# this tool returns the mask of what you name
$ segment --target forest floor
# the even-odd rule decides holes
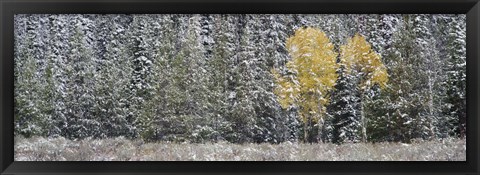
[[[244,161],[466,161],[466,141],[462,139],[448,139],[433,141],[419,141],[411,144],[395,143],[363,143],[338,145],[329,143],[321,143],[309,144],[285,142],[280,144],[235,144],[223,142],[219,143],[192,144],[184,143],[169,143],[163,142],[149,143],[121,138],[103,139],[99,140],[89,139],[74,141],[61,138],[48,139],[39,137],[29,138],[15,137],[15,161],[131,161]]]

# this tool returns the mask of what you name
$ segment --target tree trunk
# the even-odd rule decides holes
[[[360,107],[361,123],[361,140],[362,142],[366,142],[367,138],[366,131],[366,123],[364,113],[364,107],[363,103],[364,99],[364,94],[362,91],[360,94]]]
[[[308,136],[307,138],[308,134],[307,129],[307,125],[308,121],[304,121],[304,143],[307,143]]]
[[[324,122],[324,120],[323,119],[319,119],[318,128],[318,134],[316,138],[317,138],[317,142],[322,142],[323,144],[322,137],[322,133]]]

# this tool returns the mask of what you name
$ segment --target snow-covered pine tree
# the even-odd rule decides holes
[[[385,115],[387,119],[387,126],[385,129],[387,133],[386,139],[394,141],[410,142],[414,138],[420,137],[425,130],[427,122],[425,117],[428,110],[428,103],[425,91],[427,90],[427,78],[424,65],[425,58],[419,56],[422,48],[417,47],[418,38],[414,30],[421,30],[422,25],[416,25],[415,20],[416,15],[403,15],[398,30],[393,37],[392,48],[387,52],[386,56],[389,60],[387,66],[389,71],[390,81],[387,89],[388,95],[385,99],[386,103],[385,107],[387,112]]]
[[[408,113],[405,110],[409,108],[408,103],[409,99],[408,95],[412,90],[409,83],[411,80],[413,84],[414,74],[414,69],[406,57],[411,54],[413,49],[412,45],[414,42],[414,37],[411,33],[407,31],[407,26],[404,22],[404,15],[402,17],[398,32],[395,33],[392,38],[392,48],[384,55],[386,62],[386,67],[388,68],[389,76],[389,84],[386,89],[388,96],[384,97],[386,105],[378,110],[386,111],[381,118],[376,118],[371,122],[370,126],[381,126],[379,127],[370,128],[370,138],[373,141],[408,141],[411,137],[412,120]]]
[[[192,15],[171,15],[171,19],[166,19],[167,21],[171,20],[173,23],[173,32],[164,32],[164,37],[168,40],[172,37],[171,44],[162,45],[162,51],[159,53],[173,53],[171,54],[165,54],[161,62],[165,61],[165,65],[168,71],[164,71],[168,77],[168,81],[163,82],[165,85],[166,92],[165,93],[166,97],[164,102],[166,109],[163,113],[164,115],[161,121],[161,126],[162,126],[160,135],[163,139],[173,141],[184,141],[186,136],[189,136],[187,128],[192,128],[191,123],[192,123],[191,118],[188,117],[187,104],[188,97],[187,86],[191,85],[187,83],[189,64],[187,61],[188,53],[187,54],[188,49],[186,45],[188,29],[188,20]]]
[[[294,30],[296,27],[295,21],[292,14],[280,14],[276,15],[270,15],[270,25],[271,29],[266,39],[268,44],[266,48],[269,56],[273,62],[273,68],[279,70],[283,75],[287,71],[285,66],[290,59],[286,46],[286,41],[290,35],[294,35]],[[283,110],[280,104],[276,98],[275,101],[275,113],[276,117],[281,117],[281,122],[279,122],[280,126],[278,126],[280,130],[286,129],[286,131],[280,131],[280,133],[283,133],[283,137],[282,141],[297,141],[299,137],[299,128],[301,124],[296,115],[295,109],[296,108],[292,107],[287,110]],[[273,92],[275,88],[268,90]],[[281,126],[283,122],[285,126]],[[273,75],[271,78],[274,79]]]
[[[51,27],[48,15],[40,15],[40,23],[41,29],[40,35],[41,39],[40,43],[42,52],[38,55],[41,57],[39,66],[40,68],[38,74],[40,75],[39,79],[41,86],[38,96],[40,100],[40,106],[41,112],[39,117],[43,120],[49,122],[43,125],[45,131],[41,136],[48,136],[50,135],[49,131],[53,126],[51,121],[54,116],[53,112],[55,108],[54,98],[54,90],[55,92],[53,72],[54,66],[53,60],[48,56],[51,55],[51,50],[48,50],[48,46],[52,44],[51,35],[49,29]]]
[[[359,124],[351,121],[358,120],[352,116],[349,122],[347,117],[343,119],[340,115],[341,113],[346,114],[356,115],[360,114],[358,106],[358,97],[355,88],[344,89],[347,87],[353,87],[356,82],[352,76],[344,73],[344,68],[339,67],[337,71],[339,77],[338,77],[336,86],[332,93],[330,104],[327,107],[327,113],[325,117],[325,124],[321,129],[323,134],[320,136],[323,141],[332,141],[338,143],[345,141],[347,135],[353,135],[351,134],[346,134],[347,130],[353,133],[354,128],[353,123]],[[334,45],[334,50],[338,52],[340,51],[340,46],[345,43],[350,36],[354,35],[357,28],[356,26],[356,22],[351,15],[332,14],[328,15],[322,15],[322,19],[320,22],[319,27],[323,29]],[[346,127],[341,128],[339,124],[344,125],[350,123],[350,130]],[[340,106],[346,105],[350,105],[349,109],[344,109]],[[349,141],[356,141],[353,136]],[[338,57],[337,62],[340,61]],[[346,97],[348,98],[343,98],[342,96]]]
[[[359,132],[361,130],[360,115],[360,106],[359,90],[357,84],[358,79],[353,76],[349,74],[345,71],[345,65],[340,65],[340,67],[337,71],[339,77],[336,82],[335,89],[331,96],[332,96],[332,100],[328,108],[329,114],[333,116],[329,120],[329,128],[325,128],[326,132],[328,132],[324,134],[332,134],[329,136],[324,136],[324,140],[330,140],[334,143],[354,142],[358,142],[361,140]]]
[[[367,135],[368,139],[372,141],[382,141],[387,137],[383,137],[384,133],[389,131],[385,129],[389,126],[385,113],[389,113],[385,109],[385,105],[386,103],[385,98],[386,92],[375,86],[368,90],[364,99],[364,113],[369,122],[367,124]],[[386,14],[382,15],[374,15],[372,19],[368,19],[368,26],[369,30],[366,37],[368,41],[372,44],[373,49],[377,51],[383,58],[385,65],[388,65],[390,60],[387,56],[387,51],[391,48],[392,44],[392,34],[397,30],[397,26],[401,17],[400,15],[394,14]]]
[[[436,75],[442,80],[437,82],[438,86],[439,86],[437,90],[441,90],[442,92],[441,94],[437,94],[438,103],[436,107],[439,108],[439,112],[436,117],[437,119],[436,126],[436,130],[435,137],[444,138],[448,136],[449,125],[452,125],[447,122],[448,115],[445,111],[449,108],[449,104],[447,101],[447,81],[448,77],[446,72],[448,72],[446,68],[448,63],[448,45],[448,29],[450,25],[449,22],[454,15],[452,14],[442,14],[440,15],[432,16],[431,21],[436,26],[431,28],[431,32],[436,41],[435,43],[435,49],[437,50],[439,59],[443,60],[442,61],[442,69],[441,67],[442,74]]]
[[[449,134],[455,136],[465,137],[466,133],[466,57],[466,15],[458,15],[451,17],[448,24],[447,43],[447,62],[445,68],[446,73],[448,77],[446,84],[448,90],[447,93],[447,102],[448,106],[445,110],[446,118],[442,121],[443,125],[448,125]]]
[[[154,84],[155,96],[151,102],[155,105],[156,116],[154,120],[155,139],[173,139],[174,135],[174,127],[178,126],[178,121],[176,120],[176,116],[180,111],[180,106],[183,104],[178,103],[177,98],[181,93],[178,87],[179,80],[172,77],[177,77],[179,72],[177,70],[182,64],[178,62],[181,57],[175,57],[178,52],[175,46],[177,41],[178,17],[177,15],[171,15],[164,14],[156,16],[157,20],[154,24],[154,33],[158,35],[154,38],[154,46],[155,50],[154,55],[155,61],[153,65]]]
[[[433,37],[432,28],[435,24],[430,15],[420,14],[422,15],[412,15],[413,29],[412,29],[415,36],[415,46],[416,50],[415,55],[418,59],[417,65],[419,65],[417,73],[422,78],[417,78],[427,87],[419,85],[420,86],[417,93],[423,102],[426,106],[426,111],[421,111],[420,115],[414,123],[416,124],[416,137],[420,137],[424,139],[431,139],[436,136],[437,130],[438,117],[440,117],[442,108],[440,104],[442,99],[441,98],[445,92],[440,89],[443,85],[439,83],[446,81],[440,76],[444,74],[442,68],[444,67],[437,48],[437,40]]]
[[[288,37],[294,35],[296,30],[307,25],[318,25],[314,22],[309,21],[311,20],[315,20],[319,21],[319,18],[307,15],[295,14],[278,14],[270,16],[270,27],[273,27],[270,31],[270,37],[267,37],[267,44],[266,46],[267,52],[272,51],[267,55],[273,58],[273,68],[278,69],[282,75],[289,76],[293,76],[293,74],[289,74],[285,65],[292,59],[288,56],[288,52],[286,48],[286,41]],[[287,127],[287,131],[283,134],[285,138],[282,140],[297,141],[299,138],[301,123],[298,116],[298,110],[297,106],[291,106],[285,110],[281,108],[280,101],[279,103],[277,98],[274,105],[279,105],[275,113],[276,117],[285,117],[282,122],[286,122]],[[278,126],[281,128],[284,126]]]
[[[102,31],[98,33],[97,46],[103,47],[104,50],[99,53],[96,62],[95,84],[94,89],[95,99],[94,114],[101,125],[101,129],[102,133],[98,137],[113,137],[122,136],[133,137],[132,124],[128,122],[127,118],[129,111],[127,106],[128,102],[128,96],[130,96],[128,86],[130,82],[129,79],[123,77],[129,77],[132,67],[126,49],[125,36],[128,29],[122,24],[122,20],[126,16],[116,16],[106,15],[96,19],[96,22]]]
[[[211,109],[215,107],[210,102],[212,90],[209,88],[211,81],[210,79],[211,75],[207,68],[208,64],[207,63],[211,56],[210,53],[212,49],[210,45],[213,45],[213,39],[208,35],[202,35],[203,30],[209,30],[199,22],[201,22],[201,15],[194,15],[187,19],[188,25],[185,41],[185,45],[182,50],[186,56],[187,75],[185,83],[187,98],[187,116],[192,122],[189,127],[193,127],[188,131],[189,137],[188,135],[189,140],[196,142],[203,142],[211,139],[213,130],[212,125],[214,118]]]
[[[253,60],[255,57],[255,49],[253,43],[251,43],[250,37],[252,37],[252,19],[255,18],[251,15],[240,15],[238,19],[238,26],[242,30],[238,30],[238,34],[240,37],[236,52],[238,52],[233,66],[234,70],[234,73],[232,78],[235,84],[234,87],[234,91],[232,94],[234,99],[232,107],[230,111],[229,117],[227,120],[232,123],[232,129],[233,133],[227,136],[227,140],[238,143],[250,142],[253,135],[253,129],[255,122],[256,112],[255,114],[254,103],[252,93],[252,89],[254,81],[254,77],[252,69],[254,65]]]
[[[276,97],[273,93],[273,78],[269,71],[273,67],[273,63],[278,58],[270,57],[267,48],[270,31],[269,22],[269,15],[257,14],[252,16],[252,18],[248,24],[252,33],[249,36],[248,41],[252,44],[254,56],[248,61],[251,65],[252,84],[249,88],[251,97],[256,116],[255,116],[255,125],[251,129],[254,133],[254,142],[266,142],[277,143],[283,139],[282,127],[282,118],[275,113],[279,106],[275,106]]]
[[[93,52],[88,34],[93,21],[90,20],[81,15],[74,15],[71,19],[68,24],[72,29],[73,34],[69,39],[70,49],[67,51],[68,55],[63,61],[65,73],[63,75],[65,79],[65,88],[64,92],[65,108],[64,114],[67,122],[64,131],[64,136],[70,139],[79,139],[100,134],[100,124],[92,114],[93,104],[94,106],[93,88],[94,81],[93,77],[95,73],[94,60],[92,56]]]
[[[228,111],[228,106],[230,99],[233,99],[228,89],[228,85],[231,80],[229,74],[233,65],[229,65],[232,61],[235,54],[237,36],[235,31],[236,29],[236,15],[215,15],[215,30],[213,36],[215,44],[213,47],[212,59],[208,63],[208,70],[211,74],[211,81],[209,84],[212,90],[210,102],[214,106],[212,113],[213,120],[211,124],[214,131],[212,134],[212,140],[221,140],[225,139],[226,135],[225,133],[231,132],[231,123],[226,120],[226,116]]]
[[[154,116],[153,108],[149,102],[153,96],[155,96],[152,84],[153,79],[152,72],[153,57],[152,55],[153,51],[152,32],[153,34],[152,25],[152,17],[148,15],[133,15],[133,19],[127,35],[129,36],[128,45],[131,64],[133,68],[131,75],[131,81],[129,89],[130,89],[132,94],[129,105],[130,111],[128,118],[130,122],[134,123],[134,129],[137,136],[148,140],[153,135],[149,128],[151,127]]]
[[[255,78],[258,91],[260,95],[256,104],[256,109],[258,114],[257,119],[257,131],[262,131],[256,134],[256,138],[257,142],[266,142],[277,143],[285,141],[285,140],[297,138],[297,131],[294,129],[298,127],[297,117],[288,114],[291,112],[282,110],[280,105],[276,97],[273,93],[275,87],[274,84],[274,77],[269,70],[283,68],[289,59],[284,40],[285,41],[288,37],[287,25],[292,22],[284,15],[259,15],[262,27],[257,27],[260,31],[261,40],[257,46],[258,52],[257,56],[258,60],[257,64],[260,68],[257,71],[256,76],[259,78]]]
[[[51,114],[51,127],[49,128],[48,135],[53,137],[62,136],[66,136],[67,118],[65,114],[66,108],[65,98],[67,94],[65,93],[66,87],[65,67],[66,58],[68,54],[65,50],[69,50],[70,46],[63,41],[68,41],[72,33],[68,24],[71,19],[70,15],[48,15],[49,27],[49,38],[51,42],[47,45],[47,57],[49,64],[47,71],[51,76],[49,79],[49,88],[51,93],[49,97],[53,106]]]
[[[34,135],[46,135],[48,127],[48,112],[42,104],[46,103],[45,101],[45,92],[43,89],[45,81],[42,81],[44,77],[40,67],[41,67],[43,62],[44,43],[39,32],[44,31],[41,27],[40,16],[36,15],[23,15],[19,16],[16,16],[17,23],[24,23],[22,29],[17,28],[16,34],[24,29],[23,35],[18,35],[15,39],[15,43],[18,47],[16,49],[16,53],[14,58],[15,62],[15,76],[16,78],[14,83],[15,107],[14,113],[15,117],[15,134],[20,134],[26,137],[30,137]]]
[[[242,33],[244,26],[242,18],[245,18],[240,14],[235,15],[227,15],[228,27],[223,31],[228,39],[229,37],[229,42],[227,42],[226,48],[231,51],[231,55],[225,58],[227,68],[226,73],[226,106],[224,118],[225,122],[224,121],[222,125],[223,136],[227,141],[234,142],[237,140],[237,135],[235,132],[236,125],[235,116],[234,117],[232,111],[238,100],[237,93],[237,86],[239,75],[238,67],[240,52],[239,54]],[[221,46],[219,42],[219,47]]]

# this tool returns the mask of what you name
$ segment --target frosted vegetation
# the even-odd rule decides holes
[[[234,144],[222,141],[215,143],[180,143],[164,142],[146,143],[140,140],[130,140],[122,137],[103,139],[95,139],[87,138],[80,141],[68,140],[62,137],[49,139],[38,137],[27,138],[17,137],[15,145],[15,161],[22,161],[466,161],[466,151],[465,140],[451,138],[442,140],[428,141],[415,141],[409,144],[391,142],[375,143],[347,143],[339,145],[330,143],[316,144],[294,143],[287,141],[279,144],[259,143]]]
[[[449,14],[330,15],[262,14],[222,15],[212,14],[104,15],[79,15],[15,14],[15,153],[15,160],[465,160],[466,102],[466,16]]]

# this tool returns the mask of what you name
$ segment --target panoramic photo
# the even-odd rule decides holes
[[[462,14],[16,14],[14,20],[14,161],[466,161],[466,15]]]

